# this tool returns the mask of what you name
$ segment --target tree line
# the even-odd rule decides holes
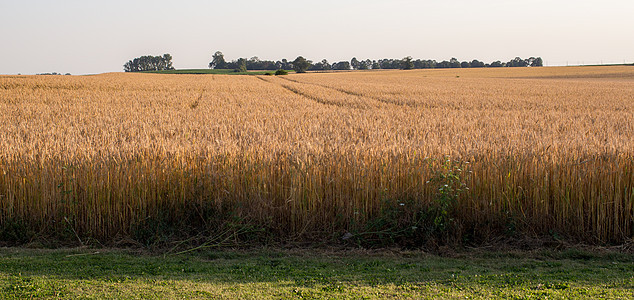
[[[292,61],[284,59],[278,61],[262,60],[255,56],[249,59],[241,58],[228,62],[225,60],[224,55],[221,51],[217,51],[213,55],[208,67],[214,69],[233,69],[237,71],[256,70],[274,70],[283,69],[288,70],[292,69],[298,72],[326,70],[356,70],[379,69],[420,69],[443,68],[476,68],[499,67],[539,67],[543,66],[543,61],[541,57],[532,57],[524,59],[517,57],[507,62],[497,61],[486,63],[478,60],[466,61],[460,61],[455,58],[443,61],[414,59],[410,56],[400,59],[359,60],[355,56],[349,61],[342,61],[331,63],[326,59],[316,62],[308,60],[301,56]]]
[[[165,54],[162,56],[142,56],[129,61],[124,65],[124,71],[127,72],[153,71],[168,70],[173,70],[174,68],[172,64],[172,56],[169,54]]]
[[[260,59],[256,56],[249,58],[239,58],[228,62],[221,51],[216,51],[208,65],[212,69],[232,69],[237,72],[244,72],[248,70],[293,70],[297,72],[316,71],[339,70],[395,69],[402,69],[406,70],[413,69],[454,68],[478,68],[501,67],[543,67],[543,61],[541,57],[532,57],[524,59],[517,57],[507,62],[497,61],[486,63],[478,60],[466,61],[460,61],[455,58],[443,61],[414,59],[410,56],[400,59],[359,60],[355,56],[349,61],[341,61],[330,63],[326,58],[316,63],[301,56],[292,61],[285,59],[276,61]],[[144,56],[131,60],[124,65],[124,70],[128,72],[149,71],[170,70],[174,69],[171,62],[172,57],[169,53],[162,56]]]

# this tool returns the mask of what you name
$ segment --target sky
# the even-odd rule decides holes
[[[123,71],[123,64],[134,57],[171,53],[175,68],[206,68],[214,52],[221,50],[227,60],[257,56],[268,60],[293,59],[300,55],[315,61],[326,58],[331,62],[352,59],[402,58],[406,56],[423,59],[448,60],[454,56],[461,61],[477,59],[486,62],[497,60],[508,61],[515,57],[541,56],[546,65],[567,65],[634,62],[634,0],[479,0],[435,0],[425,1],[395,0],[333,0],[311,1],[287,0],[243,0],[221,1],[185,0],[177,1],[155,0],[119,0],[101,1],[79,0],[0,0],[0,74],[72,73],[73,75]]]

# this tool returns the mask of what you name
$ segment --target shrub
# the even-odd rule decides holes
[[[15,219],[11,218],[4,221],[0,226],[0,245],[13,245],[21,245],[26,243],[30,240],[32,236],[32,232],[29,231],[25,222],[19,219]]]
[[[288,73],[287,71],[283,69],[280,69],[276,71],[275,73],[276,77],[278,75],[287,75]]]

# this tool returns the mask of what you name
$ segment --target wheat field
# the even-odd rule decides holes
[[[237,223],[264,231],[280,240],[301,241],[323,240],[351,232],[360,237],[367,233],[404,233],[407,239],[425,239],[431,227],[439,228],[439,216],[452,226],[443,227],[447,236],[477,244],[498,238],[521,236],[538,237],[545,236],[596,244],[631,242],[634,232],[634,66],[608,66],[604,67],[571,67],[382,71],[296,74],[285,76],[178,75],[113,73],[89,76],[0,76],[0,238],[23,234],[85,240],[89,238],[105,243],[162,230],[178,236],[171,223],[195,230],[227,230],[226,224]]]

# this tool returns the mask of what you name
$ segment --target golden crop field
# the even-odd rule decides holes
[[[20,232],[113,242],[149,230],[150,234],[176,223],[193,228],[225,230],[230,222],[254,227],[286,240],[307,241],[353,232],[357,236],[423,239],[438,229],[462,241],[481,242],[496,238],[523,236],[546,236],[598,244],[631,242],[634,232],[634,66],[603,67],[571,67],[425,70],[294,74],[286,76],[177,75],[115,73],[90,76],[0,76],[0,235]]]

